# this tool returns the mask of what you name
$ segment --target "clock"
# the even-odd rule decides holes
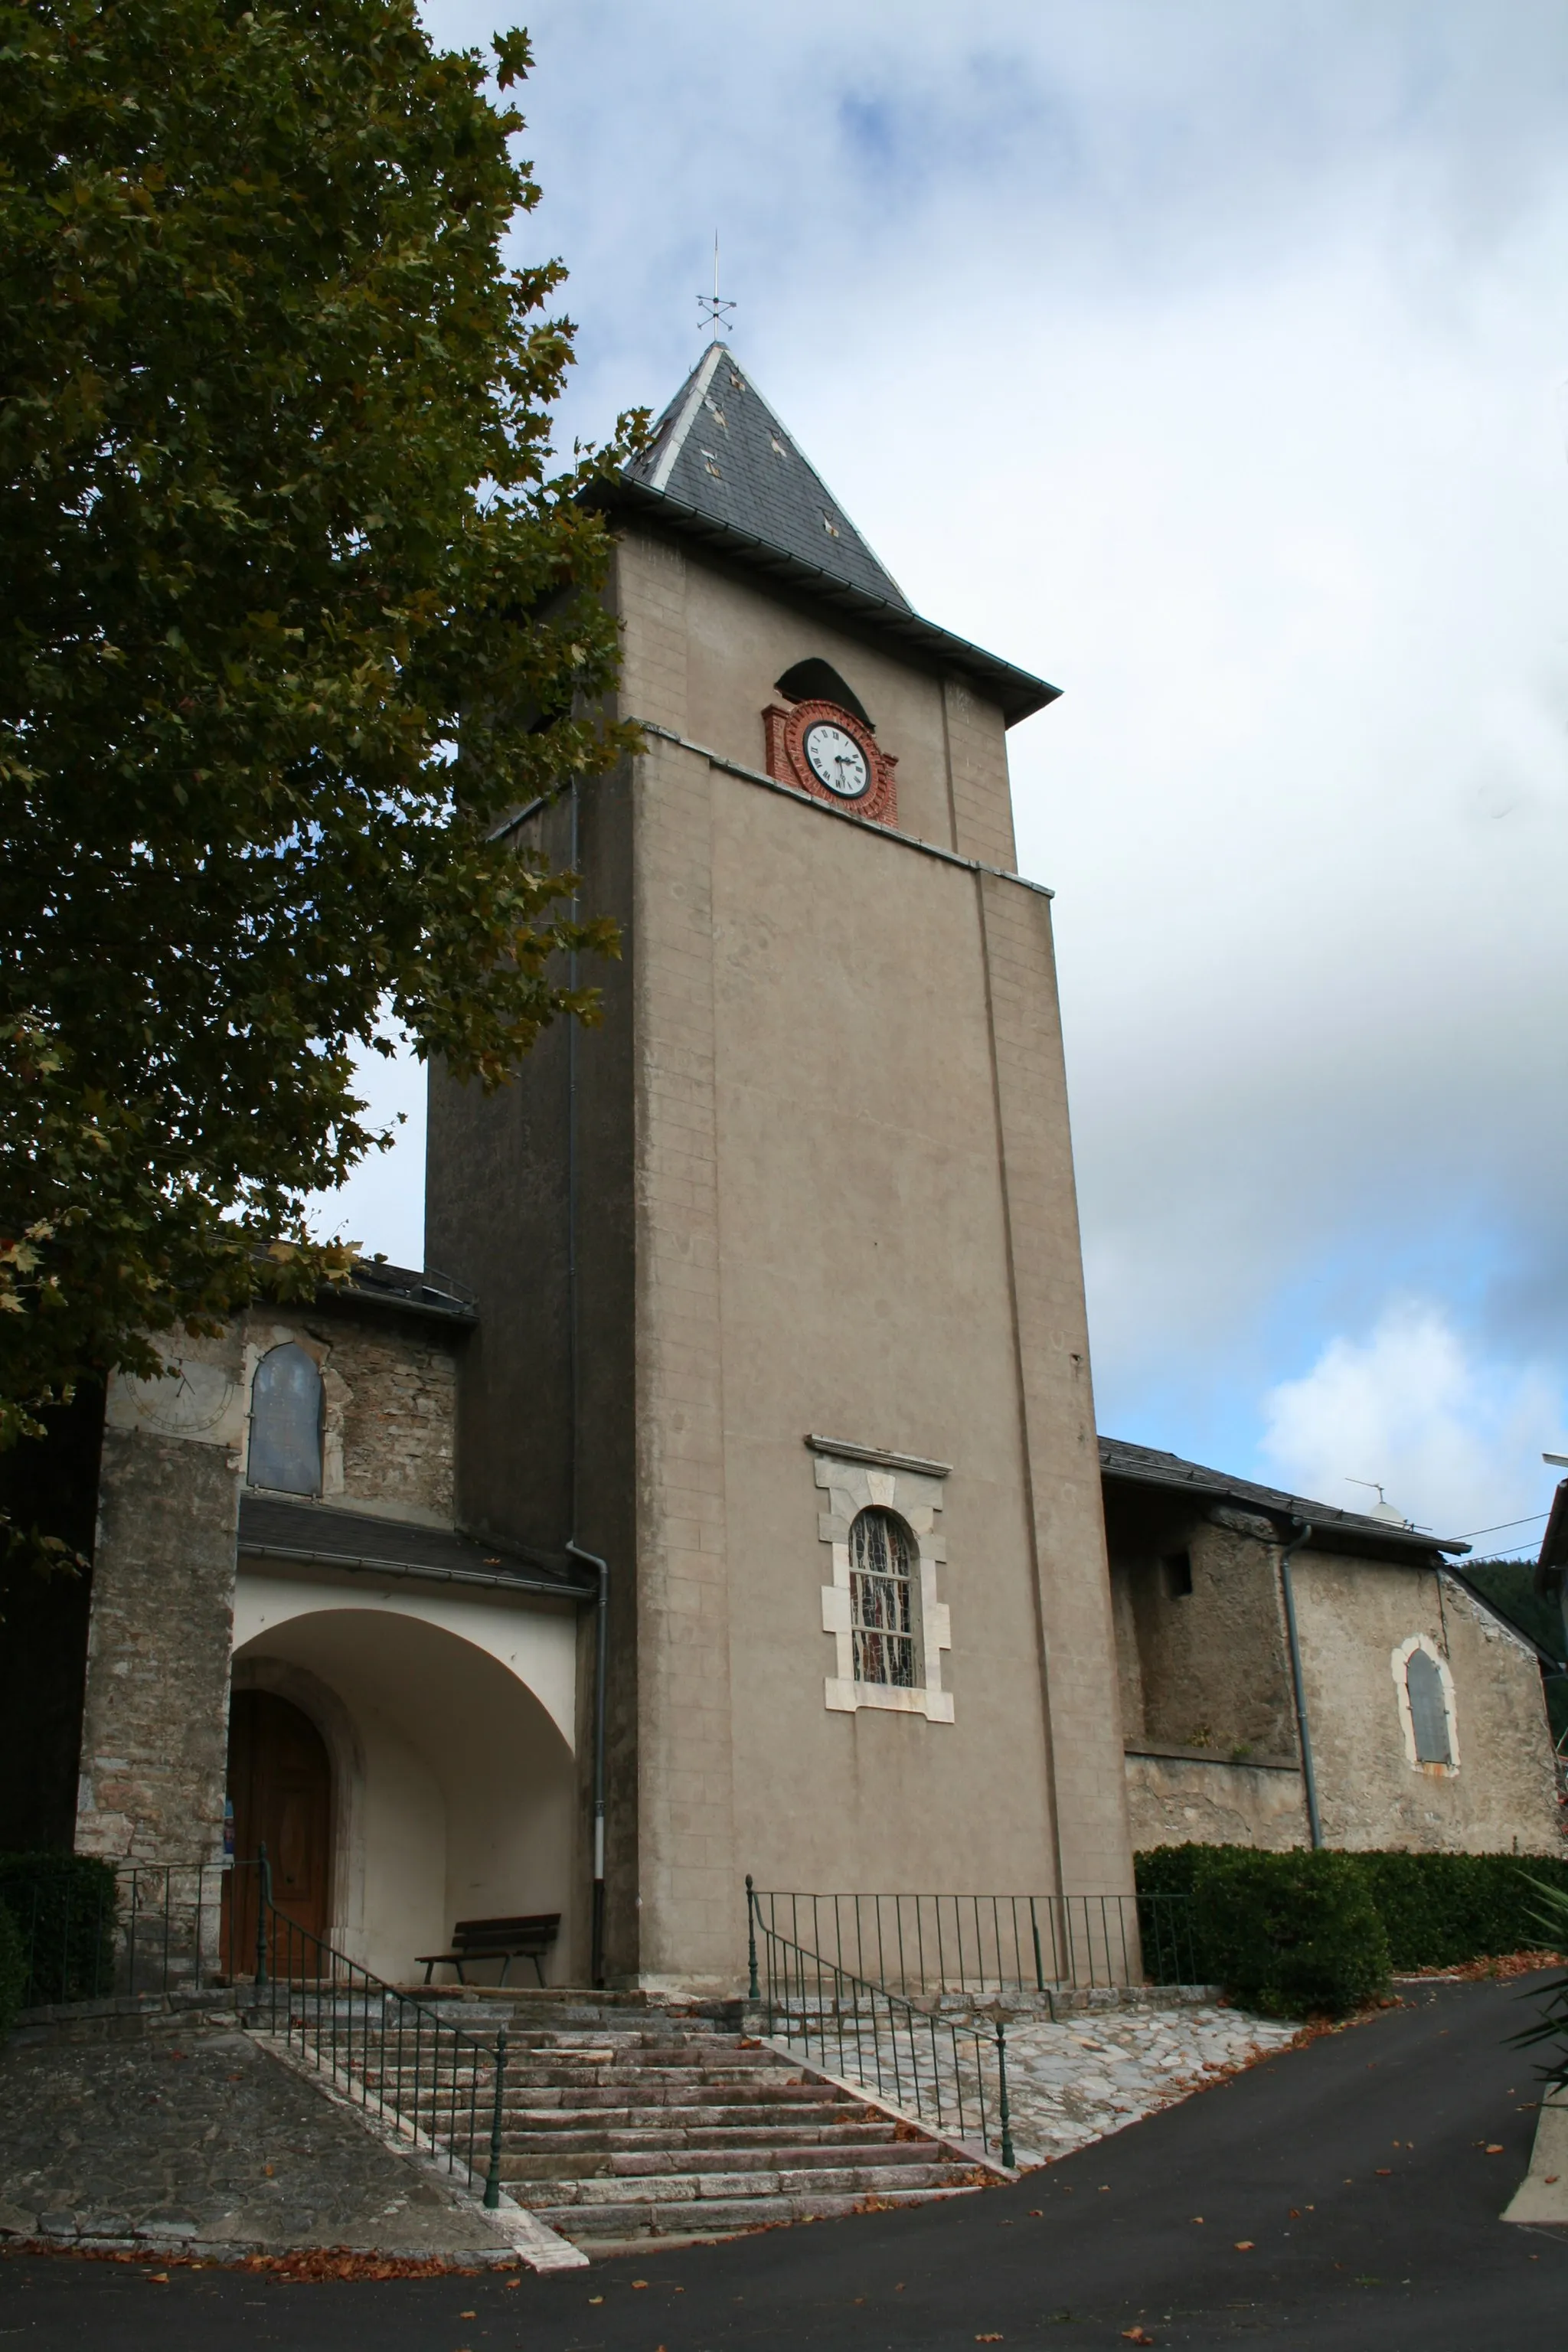
[[[838,799],[848,802],[863,798],[872,786],[871,767],[861,746],[843,726],[834,719],[816,719],[802,732],[801,748],[807,763],[818,782]]]
[[[774,704],[763,710],[768,772],[773,779],[848,814],[886,824],[896,824],[895,758],[881,749],[870,727],[859,717],[830,700],[815,698],[800,700],[789,708]]]

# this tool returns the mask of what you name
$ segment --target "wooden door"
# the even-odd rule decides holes
[[[330,1922],[331,1765],[321,1734],[304,1713],[282,1697],[259,1690],[233,1694],[229,1730],[228,1794],[233,1811],[236,1864],[253,1864],[265,1843],[276,1909],[302,1934],[274,1929],[279,1944],[270,1964],[292,1975],[322,1973],[316,1939],[326,1940]],[[226,1960],[231,1974],[250,1974],[256,1966],[258,1871],[245,1867],[233,1873],[232,1902],[228,1907]]]

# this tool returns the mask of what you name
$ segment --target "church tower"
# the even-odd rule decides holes
[[[1048,893],[1016,876],[1005,734],[1056,690],[918,616],[727,347],[715,341],[662,416],[651,446],[605,495],[618,541],[610,591],[624,635],[617,715],[643,725],[642,755],[531,817],[521,836],[583,874],[582,907],[619,919],[624,960],[605,969],[602,1028],[552,1032],[494,1098],[431,1078],[426,1263],[476,1293],[479,1320],[459,1370],[459,1517],[468,1527],[558,1556],[568,1539],[608,1563],[604,1967],[612,1982],[734,1986],[745,1961],[744,1874],[767,1890],[1124,1893],[1131,1885],[1116,1677]],[[577,1948],[586,1950],[593,1740],[581,1740]],[[578,1719],[594,1718],[593,1612],[584,1612]]]

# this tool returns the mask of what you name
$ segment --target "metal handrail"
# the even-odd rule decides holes
[[[260,1889],[257,1909],[255,2007],[265,2011],[268,2030],[329,2079],[335,2090],[387,2120],[453,2172],[466,2171],[471,2186],[483,2177],[483,2206],[499,2207],[509,2033],[503,2025],[490,2042],[452,2025],[431,2006],[383,1980],[289,1917],[272,1899],[270,1868],[264,1845],[259,1851]]]
[[[802,2048],[808,2061],[818,2046],[825,2069],[830,2051],[838,2063],[828,2070],[877,2094],[951,2137],[977,2140],[987,2150],[994,2137],[1002,2164],[1011,2169],[1014,2164],[1005,2023],[998,2018],[990,2030],[946,2020],[783,1935],[761,1914],[760,1898],[747,1874],[749,1998],[766,2011],[768,2036]],[[988,2121],[984,2056],[994,2050],[998,2086],[994,2136]]]
[[[984,1895],[753,1892],[758,1918],[769,1931],[857,1978],[909,1997],[955,1995],[977,1997],[1156,1982],[1195,1982],[1191,1896],[1181,1895]]]
[[[119,1996],[206,1991],[228,1979],[223,1956],[225,1915],[238,1881],[256,1863],[130,1863],[93,1867],[89,1875],[70,1868],[3,1894],[21,1932],[26,1972],[22,2006],[72,2004]]]

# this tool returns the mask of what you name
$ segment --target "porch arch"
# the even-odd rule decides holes
[[[235,1685],[274,1690],[312,1717],[333,1759],[335,1869],[329,1939],[364,1966],[397,1983],[418,1979],[417,1956],[446,1948],[455,1918],[551,1912],[563,1914],[563,1934],[547,1973],[569,1981],[574,1958],[570,1933],[576,1831],[575,1771],[571,1745],[543,1696],[495,1651],[492,1641],[474,1640],[421,1610],[369,1604],[341,1587],[288,1587],[284,1580],[253,1580],[276,1589],[258,1595],[243,1574],[237,1601]],[[522,1635],[502,1624],[514,1654]]]

